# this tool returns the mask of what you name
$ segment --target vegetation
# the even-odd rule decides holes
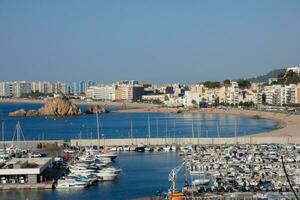
[[[246,108],[253,107],[255,106],[254,102],[250,101],[251,102],[241,102],[240,101],[239,106]]]
[[[248,80],[242,79],[237,81],[238,85],[241,89],[250,88],[251,86],[251,82]]]
[[[53,93],[49,93],[45,94],[46,93],[41,93],[38,91],[34,92],[32,92],[27,94],[23,94],[22,93],[21,98],[35,98],[48,97],[52,97],[54,96]]]
[[[231,81],[229,80],[224,80],[223,83],[225,86],[229,86],[231,83]]]
[[[204,86],[210,89],[213,88],[217,88],[221,87],[221,83],[217,81],[205,81],[203,84]]]
[[[282,74],[278,75],[278,79],[277,82],[271,83],[274,84],[279,84],[283,85],[296,84],[300,83],[300,77],[297,73],[292,71],[293,70],[290,70],[285,73],[280,73]]]
[[[153,99],[151,100],[143,100],[144,103],[159,104],[162,104],[162,101],[158,99]]]

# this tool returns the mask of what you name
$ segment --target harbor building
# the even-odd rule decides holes
[[[35,184],[39,183],[44,182],[44,173],[47,168],[51,166],[52,162],[52,158],[46,157],[42,158],[13,158],[5,163],[5,165],[1,168],[0,169],[0,174],[2,185],[1,187],[5,187],[4,183],[9,184]]]

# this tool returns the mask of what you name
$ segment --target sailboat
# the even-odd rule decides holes
[[[95,157],[101,160],[109,160],[113,161],[116,157],[117,159],[117,153],[115,152],[111,152],[109,148],[104,146],[106,145],[105,144],[104,137],[103,138],[103,142],[104,150],[101,154],[100,151],[100,136],[99,119],[98,112],[96,112],[97,126],[97,133],[98,149],[98,153],[96,153]],[[104,136],[103,133],[102,135]]]

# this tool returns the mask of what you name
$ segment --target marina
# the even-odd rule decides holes
[[[2,167],[0,171],[1,187],[1,195],[8,199],[9,190],[25,190],[19,193],[28,195],[28,199],[34,199],[31,195],[44,195],[51,199],[63,195],[67,199],[71,198],[76,199],[87,192],[92,194],[100,192],[108,199],[124,199],[147,198],[161,199],[168,198],[173,199],[180,198],[184,199],[201,198],[220,199],[224,197],[242,199],[263,199],[271,196],[291,198],[293,194],[290,186],[283,171],[281,156],[282,156],[294,191],[299,194],[299,142],[299,137],[291,136],[261,137],[254,135],[247,135],[243,130],[263,130],[268,122],[271,127],[276,128],[276,123],[271,120],[265,120],[234,116],[191,114],[184,115],[180,114],[142,113],[125,115],[126,122],[121,122],[130,126],[122,129],[128,132],[126,137],[117,138],[108,136],[105,123],[115,123],[105,118],[116,115],[125,117],[117,113],[100,116],[96,115],[71,118],[38,118],[41,124],[47,125],[49,121],[64,122],[66,128],[75,123],[74,119],[90,120],[89,124],[94,127],[90,135],[85,136],[82,128],[76,138],[60,140],[59,138],[45,139],[44,133],[38,140],[24,140],[30,130],[22,128],[26,125],[27,118],[13,118],[16,124],[13,133],[9,133],[12,118],[7,118],[6,123],[2,123],[2,136],[1,149]],[[148,173],[142,185],[138,185],[138,177],[143,177],[145,168]],[[173,159],[164,164],[164,158]],[[159,127],[160,121],[168,121]],[[85,195],[79,199],[88,199]],[[264,128],[260,129],[260,122]],[[111,191],[118,190],[118,194]],[[7,139],[10,134],[12,139]],[[25,191],[31,190],[32,194]],[[153,176],[157,178],[151,181]]]

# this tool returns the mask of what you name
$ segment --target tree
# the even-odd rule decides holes
[[[196,101],[196,100],[193,99],[191,102],[192,103],[194,107],[198,107],[198,105]]]
[[[223,83],[226,87],[227,86],[231,84],[231,81],[229,80],[224,80]]]
[[[251,85],[250,81],[243,79],[237,81],[239,87],[242,88],[250,88],[251,86]]]
[[[209,88],[219,88],[221,86],[220,82],[216,81],[210,82],[212,81],[206,81],[202,84],[206,87]]]

